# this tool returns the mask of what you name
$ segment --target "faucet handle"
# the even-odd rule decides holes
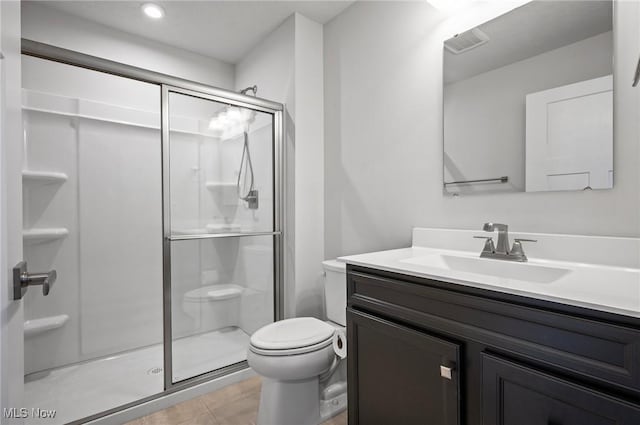
[[[510,253],[513,256],[518,257],[522,259],[522,261],[527,261],[527,258],[522,247],[521,241],[522,242],[537,242],[537,240],[521,238],[514,238],[514,242]]]
[[[495,248],[493,240],[493,237],[487,236],[473,236],[473,238],[481,239],[485,239],[485,244],[482,252],[485,253],[493,253],[495,252]]]

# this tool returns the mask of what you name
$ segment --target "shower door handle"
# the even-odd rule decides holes
[[[48,295],[57,278],[57,273],[54,269],[48,272],[30,273],[27,270],[27,263],[23,260],[13,268],[13,291],[14,289],[13,299],[16,300],[22,299],[29,286],[33,286],[42,285],[42,292],[44,296]]]

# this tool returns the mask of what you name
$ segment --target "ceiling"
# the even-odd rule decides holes
[[[255,1],[190,1],[186,0],[154,1],[165,9],[166,14],[164,18],[156,21],[144,16],[140,8],[143,1],[106,1],[49,1],[33,2],[132,34],[234,64],[244,57],[257,43],[276,28],[290,15],[297,12],[321,24],[328,22],[352,4],[353,1],[334,0],[330,1],[271,1],[267,0]]]
[[[612,30],[612,1],[533,1],[477,27],[489,37],[489,42],[466,52],[456,55],[451,53],[445,49],[445,84],[458,81],[573,43]]]

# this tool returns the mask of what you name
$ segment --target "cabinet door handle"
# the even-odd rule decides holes
[[[636,87],[640,81],[640,58],[639,58],[634,77],[632,87]]]
[[[452,379],[452,374],[453,370],[451,367],[447,367],[443,365],[441,365],[440,368],[440,373],[443,378],[450,380]]]

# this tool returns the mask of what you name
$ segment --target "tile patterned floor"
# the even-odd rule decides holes
[[[261,380],[258,376],[191,400],[187,401],[130,422],[124,425],[255,425],[259,401]],[[322,425],[347,425],[347,413],[343,413],[323,423]]]

